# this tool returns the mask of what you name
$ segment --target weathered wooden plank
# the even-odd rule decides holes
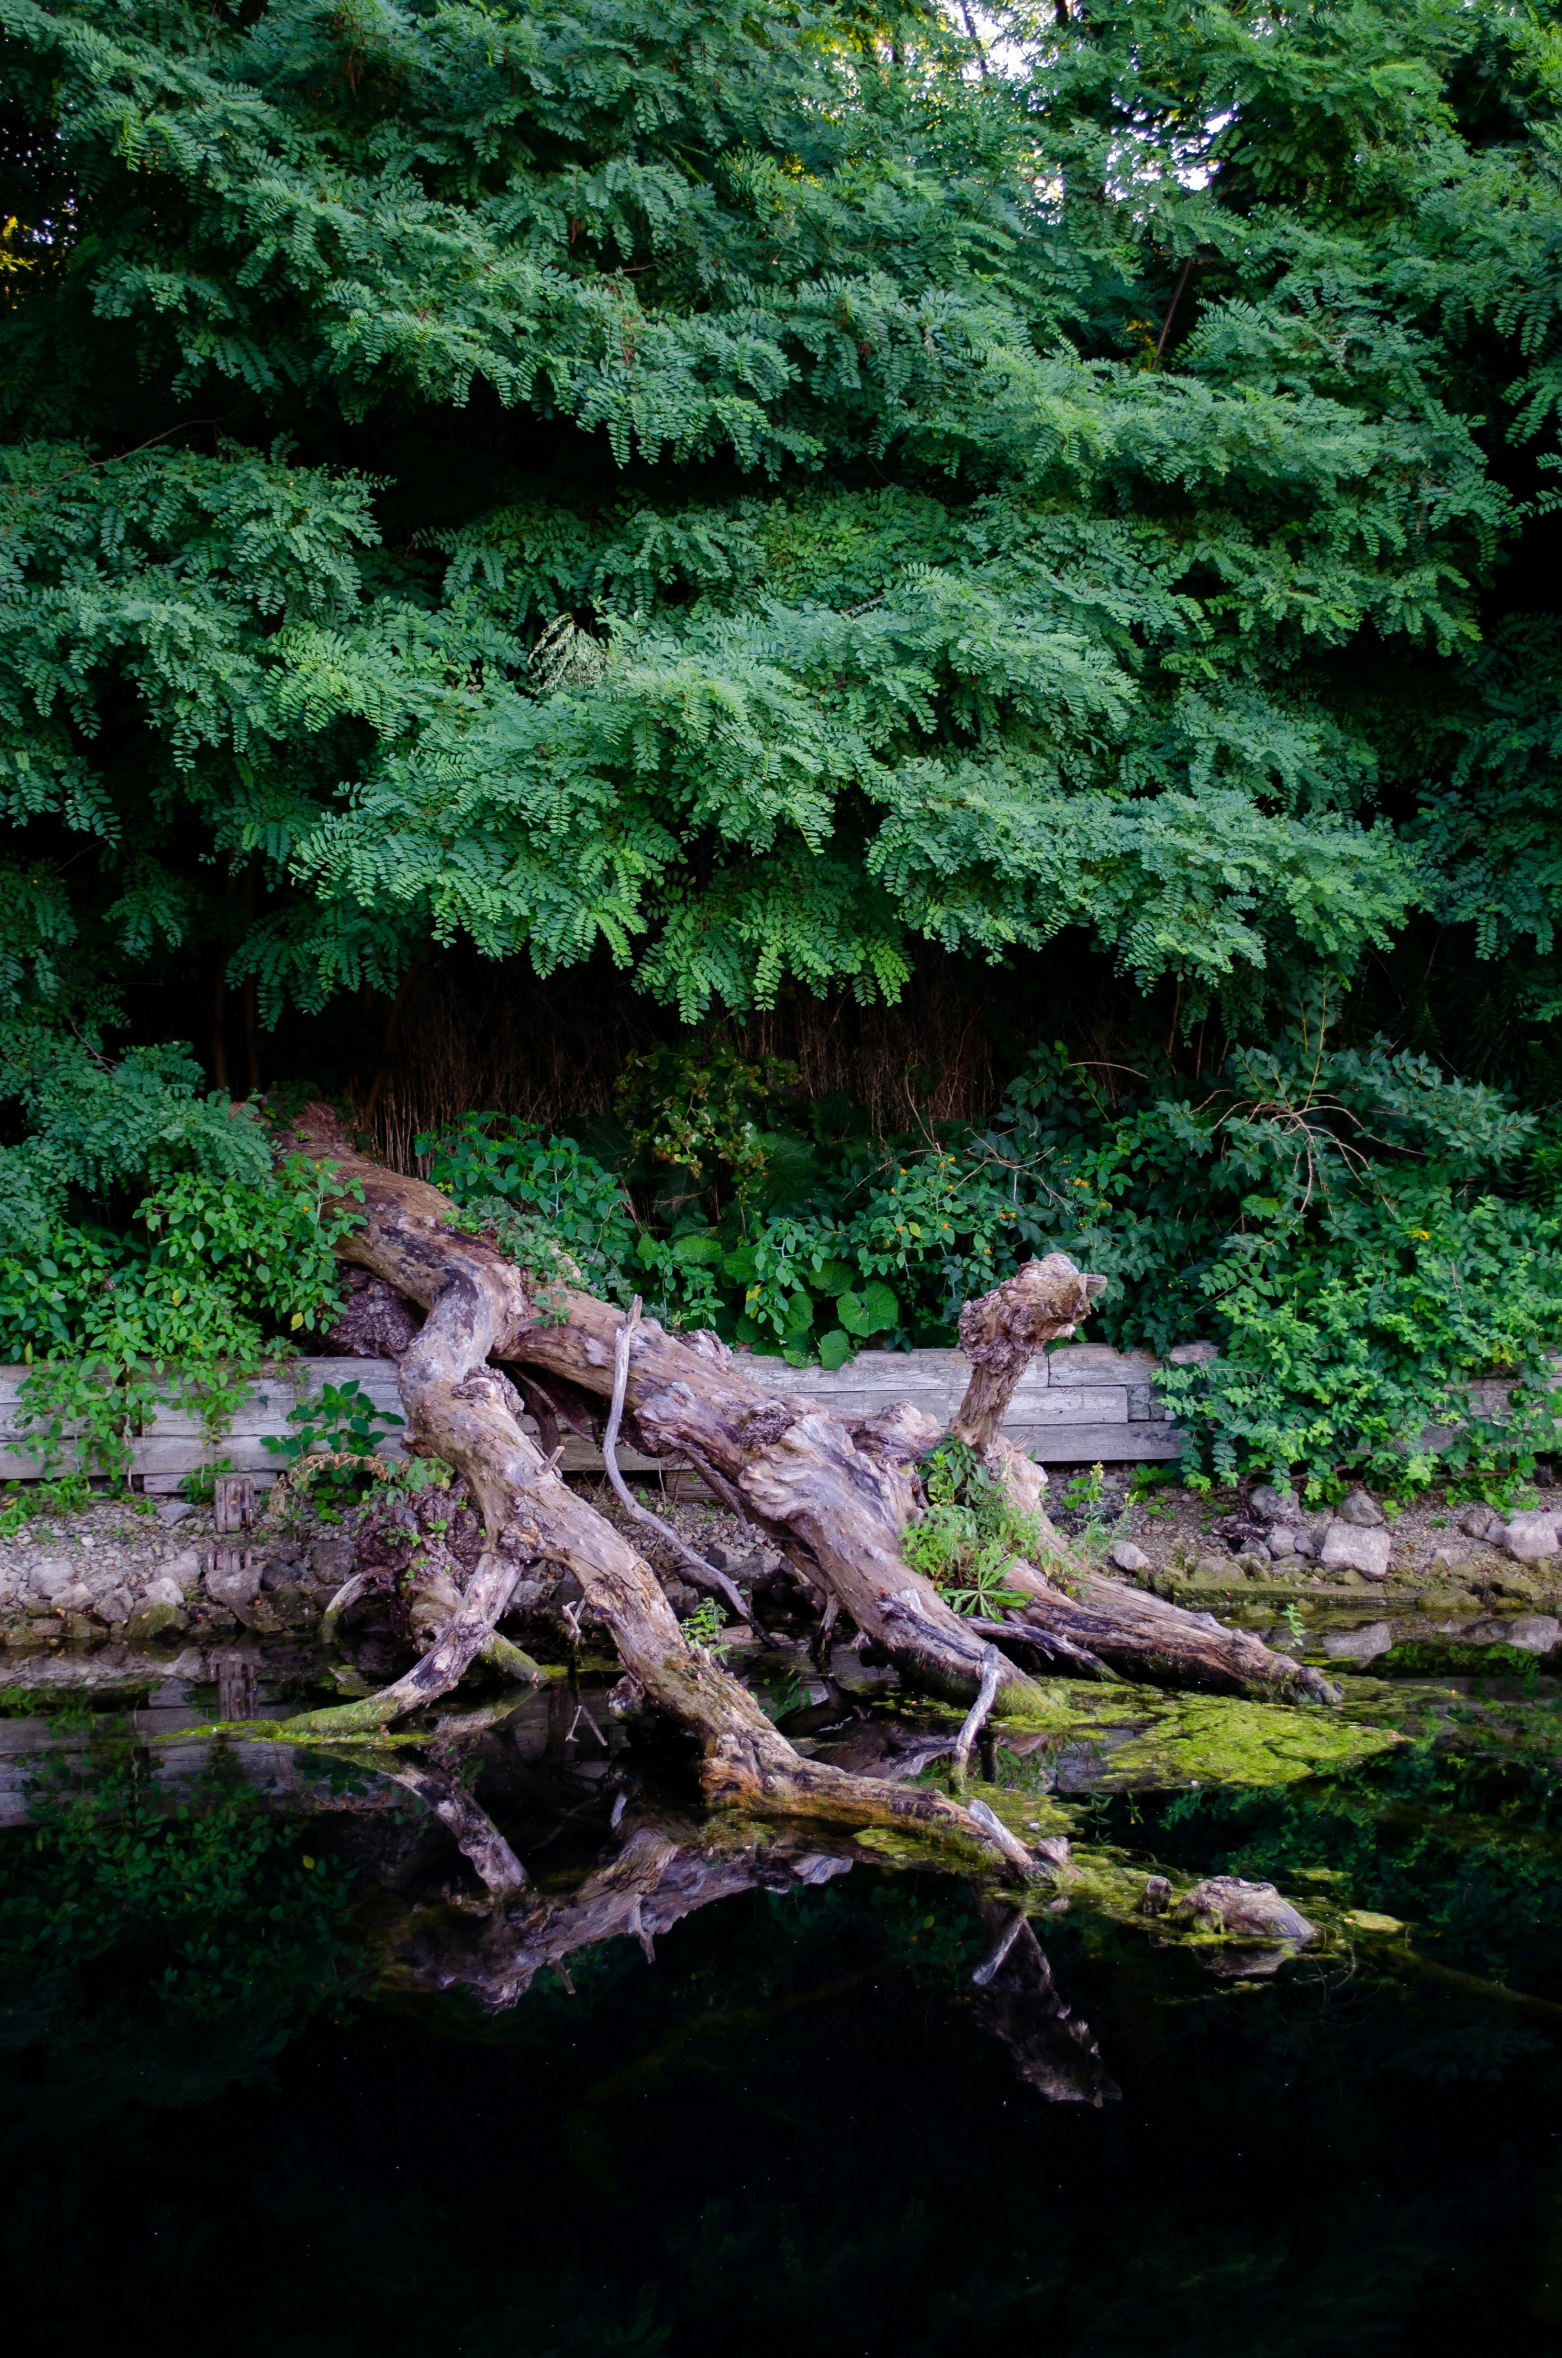
[[[1183,1438],[1180,1429],[1167,1423],[1123,1423],[1117,1424],[1070,1423],[1030,1427],[1005,1423],[1004,1435],[1044,1465],[1161,1462],[1179,1457]]]
[[[1109,1346],[1096,1344],[1061,1345],[1047,1353],[1039,1365],[1044,1367],[1048,1385],[1058,1387],[1147,1385],[1160,1364],[1148,1351],[1120,1352]]]
[[[1158,1363],[1148,1353],[1087,1343],[1062,1345],[1034,1364],[1016,1389],[1005,1432],[1042,1461],[1062,1464],[1172,1460],[1182,1441],[1152,1380]],[[401,1413],[396,1366],[385,1361],[335,1357],[287,1362],[265,1371],[247,1391],[227,1431],[214,1443],[197,1412],[171,1405],[159,1409],[132,1448],[132,1467],[152,1492],[173,1491],[184,1474],[221,1459],[265,1485],[275,1478],[278,1461],[260,1445],[266,1436],[286,1433],[289,1412],[299,1398],[317,1396],[324,1386],[354,1383],[379,1409]],[[952,1416],[966,1385],[967,1364],[952,1348],[903,1352],[869,1348],[839,1370],[791,1366],[779,1358],[741,1353],[744,1375],[778,1393],[807,1397],[836,1414],[862,1418],[903,1399],[942,1419]],[[44,1471],[36,1439],[19,1425],[18,1396],[27,1368],[0,1367],[0,1478],[34,1480]],[[1493,1378],[1470,1387],[1474,1412],[1499,1420],[1507,1411],[1510,1390]],[[573,1435],[565,1441],[563,1463],[567,1471],[600,1471],[600,1453]],[[678,1471],[672,1460],[660,1461],[625,1450],[620,1457],[628,1472]],[[1426,1437],[1430,1446],[1445,1445],[1450,1435],[1440,1429]],[[392,1429],[383,1446],[396,1455],[400,1438]]]

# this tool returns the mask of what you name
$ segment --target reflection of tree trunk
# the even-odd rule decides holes
[[[634,1938],[651,1960],[658,1940],[687,1916],[714,1903],[757,1889],[781,1891],[818,1886],[849,1870],[854,1861],[797,1835],[781,1835],[759,1847],[713,1848],[690,1826],[665,1818],[643,1822],[627,1833],[618,1854],[563,1898],[516,1890],[484,1913],[464,1912],[455,1944],[446,1910],[417,1916],[398,1941],[397,1970],[413,1982],[436,1990],[461,1985],[491,2010],[507,2008],[522,1998],[538,1973],[550,1967],[569,1986],[569,1960],[614,1938]],[[1048,2101],[1099,2105],[1121,2093],[1104,2071],[1098,2044],[1056,1987],[1048,1960],[1024,1914],[1002,1902],[988,1902],[981,1916],[996,1945],[976,1974],[972,2010],[978,2025],[1010,2046],[1021,2078]]]
[[[388,1748],[382,1751],[367,1750],[356,1757],[421,1799],[448,1830],[491,1893],[519,1890],[527,1883],[526,1872],[503,1835],[454,1774],[448,1774],[406,1753]]]
[[[1122,2092],[1105,2074],[1098,2044],[1058,1991],[1048,1959],[1023,1913],[998,1903],[985,1903],[981,1915],[995,1945],[977,1974],[973,2010],[978,2024],[1010,2045],[1020,2077],[1051,2102],[1083,2102],[1099,2108],[1106,2099],[1116,2100]]]

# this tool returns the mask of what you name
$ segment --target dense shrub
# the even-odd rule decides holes
[[[671,1323],[704,1324],[755,1351],[837,1366],[863,1345],[949,1344],[960,1305],[1037,1251],[1064,1248],[1109,1278],[1093,1332],[1158,1351],[1199,1336],[1218,1343],[1218,1357],[1161,1379],[1189,1439],[1189,1470],[1226,1475],[1249,1469],[1413,1483],[1430,1478],[1424,1428],[1462,1426],[1445,1461],[1462,1470],[1521,1458],[1543,1438],[1541,1392],[1562,1327],[1562,1236],[1537,1123],[1492,1091],[1449,1079],[1424,1058],[1297,1043],[1239,1054],[1194,1093],[1169,1072],[1118,1099],[1057,1050],[1036,1056],[989,1131],[873,1143],[838,1104],[788,1101],[785,1075],[715,1058],[719,1081],[701,1090],[695,1049],[658,1052],[620,1094],[635,1120],[603,1128],[600,1155],[497,1116],[474,1117],[433,1152],[433,1175],[478,1217],[504,1211],[521,1256],[573,1254],[587,1280],[623,1300],[634,1290]],[[1470,1379],[1491,1370],[1518,1385],[1517,1421],[1501,1436],[1468,1417]]]

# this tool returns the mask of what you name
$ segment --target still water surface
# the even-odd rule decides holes
[[[581,1949],[497,2013],[472,1994],[493,1961],[457,1856],[415,1811],[263,1815],[219,1775],[174,1819],[148,1808],[123,1758],[101,1766],[110,1809],[44,1797],[43,1822],[0,1835],[0,2218],[9,2349],[136,2358],[191,2348],[291,2358],[615,2358],[615,2354],[934,2358],[991,2347],[1104,2358],[1279,2358],[1562,2349],[1562,1843],[1554,1834],[1555,1704],[1532,1695],[1522,1742],[1420,1752],[1347,1781],[1276,1794],[1102,1801],[1097,1830],[1176,1867],[1266,1874],[1412,1918],[1431,1975],[1302,1958],[1265,1983],[1222,1985],[1188,1957],[1079,1914],[1037,1920],[1057,1986],[1040,2013],[1076,2024],[1071,2101],[1067,2063],[1034,2065],[1047,2022],[985,2002],[970,1980],[991,1939],[965,1886],[931,1875],[770,1865],[769,1882],[693,1907],[645,1953],[632,1933]],[[511,1816],[536,1873],[560,1889],[667,1821],[643,1791],[611,1831],[605,1791],[565,1767]]]

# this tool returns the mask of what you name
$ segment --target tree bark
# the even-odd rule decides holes
[[[1014,1392],[1033,1355],[1045,1342],[1072,1334],[1107,1281],[1081,1272],[1064,1254],[1053,1254],[1025,1265],[1016,1276],[962,1307],[959,1322],[960,1348],[973,1370],[950,1436],[983,1454],[999,1438]]]

